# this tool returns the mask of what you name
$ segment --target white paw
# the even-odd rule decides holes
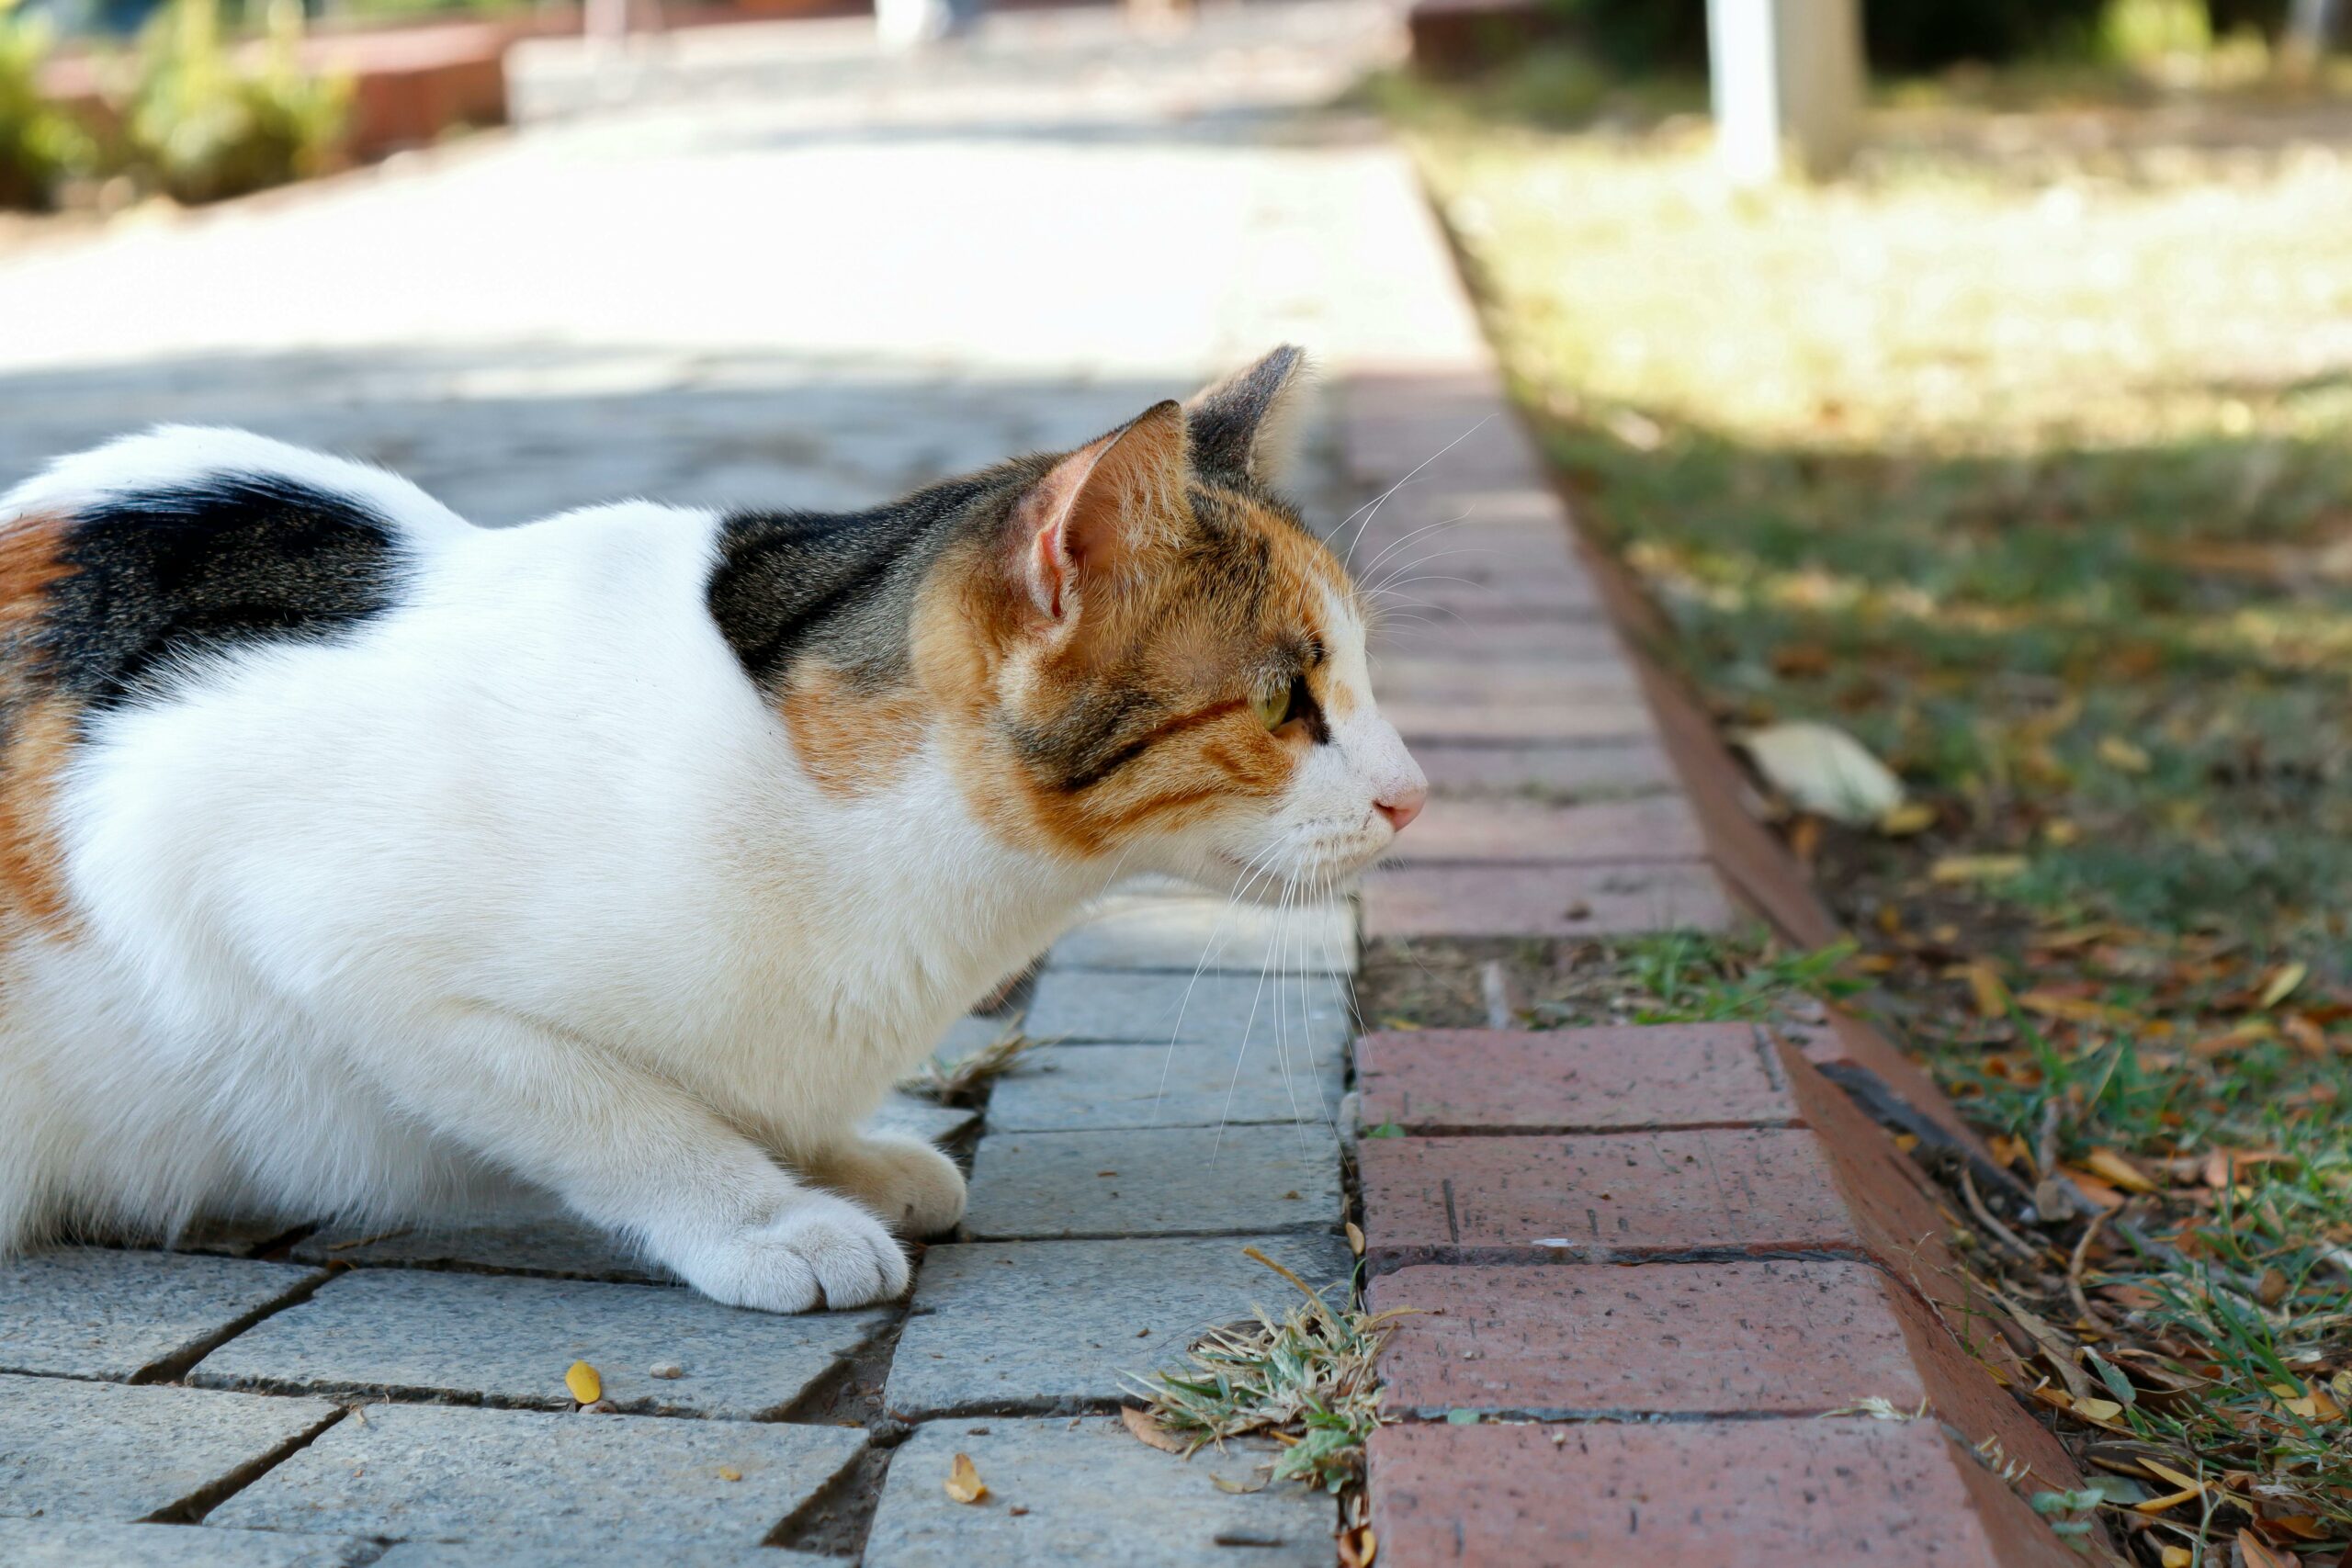
[[[691,1286],[723,1303],[781,1313],[859,1306],[894,1298],[905,1291],[910,1279],[908,1263],[897,1242],[871,1213],[834,1195],[812,1193],[797,1199],[782,1215],[762,1227],[741,1231],[679,1269]]]
[[[862,1141],[852,1156],[826,1172],[823,1178],[881,1216],[899,1235],[933,1236],[951,1231],[965,1213],[967,1181],[953,1161],[931,1145],[910,1137],[878,1137]]]

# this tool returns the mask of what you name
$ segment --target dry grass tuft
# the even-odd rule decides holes
[[[1263,1435],[1284,1446],[1271,1466],[1271,1480],[1294,1480],[1336,1495],[1363,1478],[1364,1444],[1380,1423],[1375,1361],[1400,1312],[1374,1314],[1331,1301],[1253,1246],[1243,1252],[1287,1280],[1306,1299],[1279,1319],[1259,1307],[1255,1325],[1216,1331],[1190,1351],[1188,1371],[1158,1373],[1136,1383],[1158,1427],[1184,1444],[1185,1453],[1234,1438]]]
[[[945,1106],[967,1107],[978,1104],[995,1080],[1011,1073],[1044,1043],[1015,1029],[1009,1029],[996,1040],[944,1066],[935,1059],[926,1062],[923,1072],[899,1085],[904,1091],[927,1097]]]

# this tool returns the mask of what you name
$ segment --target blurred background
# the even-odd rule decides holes
[[[2352,1309],[2352,74],[2332,0],[1145,0],[1123,6],[901,0],[0,0],[0,485],[55,455],[158,419],[230,422],[390,462],[491,525],[628,493],[688,502],[847,506],[1026,447],[1069,446],[1288,339],[1332,363],[1324,412],[1359,373],[1412,374],[1417,309],[1454,281],[1404,275],[1379,236],[1442,222],[1516,399],[1584,525],[1646,591],[1648,637],[1735,733],[1797,722],[1834,728],[1893,771],[1910,796],[1891,815],[1810,807],[1792,780],[1758,777],[1857,943],[1834,962],[1888,998],[2005,1161],[2031,1180],[2063,1159],[2084,1191],[2160,1203],[2180,1287],[2107,1314],[2201,1382],[2112,1431],[2231,1479],[2236,1557],[2135,1533],[2145,1562],[2333,1561],[2352,1530],[2352,1371],[2341,1354]],[[1298,489],[1324,519],[1368,500],[1317,421]]]

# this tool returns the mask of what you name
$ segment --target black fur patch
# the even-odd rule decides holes
[[[872,510],[849,514],[751,511],[724,517],[718,536],[719,556],[705,596],[712,619],[752,679],[771,689],[802,651],[820,648],[831,660],[860,679],[888,681],[903,671],[914,595],[939,550],[964,530],[1001,525],[1012,501],[1036,474],[1007,468],[950,480]]]
[[[382,515],[351,498],[271,475],[220,475],[198,481],[107,498],[71,522],[58,558],[68,572],[51,584],[38,641],[48,680],[95,711],[129,701],[170,660],[257,640],[324,637],[380,613],[393,603],[401,570],[398,537]]]

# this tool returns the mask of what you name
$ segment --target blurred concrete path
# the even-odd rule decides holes
[[[771,24],[707,28],[651,39],[600,73],[579,42],[533,43],[515,59],[524,128],[311,188],[0,259],[0,477],[15,477],[48,456],[159,419],[224,421],[378,457],[416,477],[464,513],[494,524],[618,494],[818,506],[861,502],[1023,448],[1071,445],[1283,339],[1351,355],[1379,336],[1381,255],[1359,243],[1397,203],[1417,203],[1408,175],[1365,118],[1324,107],[1396,46],[1390,13],[1363,0],[1212,6],[1194,28],[1155,40],[1104,8],[997,17],[971,43],[907,59],[876,56],[863,23]]]

